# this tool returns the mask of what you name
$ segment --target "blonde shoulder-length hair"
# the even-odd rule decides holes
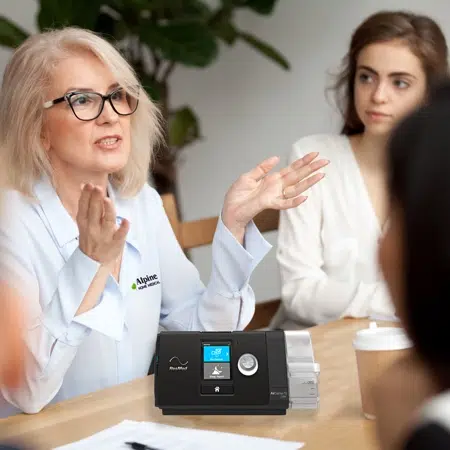
[[[110,179],[113,186],[124,196],[134,196],[147,182],[154,149],[161,138],[161,116],[158,109],[141,86],[133,69],[121,55],[109,42],[90,31],[72,27],[52,30],[31,36],[16,49],[5,70],[0,95],[0,146],[3,160],[2,164],[6,171],[8,186],[33,198],[33,184],[45,174],[52,178],[52,170],[47,153],[42,144],[42,131],[44,116],[44,104],[48,87],[52,82],[52,70],[62,59],[79,52],[87,51],[93,54],[111,71],[117,82],[133,96],[139,96],[139,105],[136,111],[131,117],[131,153],[126,166],[118,172],[111,174]]]

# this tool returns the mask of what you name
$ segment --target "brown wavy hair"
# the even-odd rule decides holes
[[[420,59],[427,78],[428,90],[435,84],[447,77],[449,72],[448,61],[448,50],[445,37],[441,29],[435,21],[428,16],[420,15],[405,11],[381,11],[370,16],[355,30],[351,38],[349,51],[343,59],[341,68],[332,87],[335,93],[337,105],[343,117],[344,124],[340,133],[346,135],[352,135],[364,132],[364,126],[357,114],[354,102],[354,83],[358,56],[362,49],[371,44],[396,40],[402,40],[416,56]]]

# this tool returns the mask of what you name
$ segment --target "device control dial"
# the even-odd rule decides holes
[[[257,372],[258,368],[258,361],[256,357],[252,354],[248,353],[242,354],[238,361],[238,369],[242,375],[246,376],[250,376],[255,374]]]

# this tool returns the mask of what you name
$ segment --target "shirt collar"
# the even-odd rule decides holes
[[[53,234],[60,248],[64,247],[65,245],[78,237],[78,228],[75,222],[71,217],[63,205],[54,188],[50,180],[46,175],[41,180],[36,183],[34,187],[34,192],[39,202],[41,208],[47,220]]]
[[[34,192],[47,219],[50,227],[58,243],[61,248],[79,236],[79,231],[77,225],[63,205],[50,180],[46,175],[41,180],[36,183],[34,187]],[[111,183],[108,183],[108,194],[112,200],[116,210],[116,218],[119,221],[125,218],[130,222],[130,229],[127,235],[126,241],[132,245],[140,252],[140,245],[136,233],[136,226],[133,226],[132,213],[133,209],[134,199],[129,199],[118,196]]]

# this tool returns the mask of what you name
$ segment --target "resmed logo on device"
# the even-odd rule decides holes
[[[169,361],[169,371],[186,371],[188,368],[188,361],[182,363],[178,357],[179,356],[173,356]]]

